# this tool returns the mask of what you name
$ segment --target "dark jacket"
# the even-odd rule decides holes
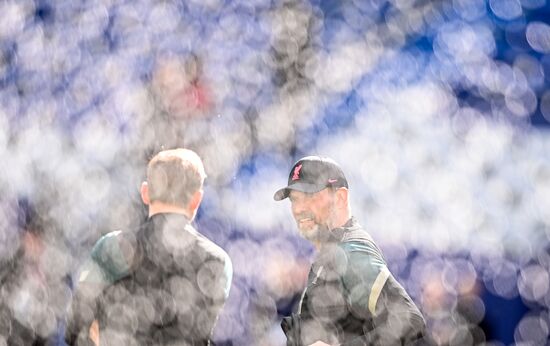
[[[310,270],[306,289],[303,293],[297,313],[283,319],[281,326],[287,337],[287,345],[309,345],[318,340],[331,344],[348,345],[406,345],[413,344],[424,335],[425,322],[420,312],[410,297],[389,271],[381,252],[368,233],[352,218],[343,227],[332,230],[329,241],[323,244]]]
[[[69,312],[66,330],[66,341],[69,345],[90,343],[88,332],[91,323],[95,318],[99,324],[101,345],[208,345],[214,325],[228,295],[232,274],[231,262],[225,251],[197,232],[184,216],[176,214],[158,214],[153,216],[136,232],[112,232],[101,238],[95,245],[90,259],[81,270]]]
[[[22,282],[26,279],[25,267],[27,266],[24,256],[24,249],[21,247],[14,256],[6,260],[0,260],[0,346],[4,340],[7,345],[20,346],[38,346],[47,345],[49,335],[43,336],[39,335],[33,327],[19,320],[17,314],[13,309],[14,305],[18,305],[17,292],[21,292],[21,296],[31,295],[26,299],[29,303],[37,300],[36,296],[44,296],[46,289],[44,285],[39,285],[31,286],[35,289],[30,291],[28,287],[22,286]],[[20,313],[22,317],[27,317],[31,313],[22,307],[23,314]]]

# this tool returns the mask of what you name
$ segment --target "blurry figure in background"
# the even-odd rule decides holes
[[[351,215],[347,180],[341,169],[332,159],[309,155],[297,161],[290,172],[288,186],[277,191],[274,196],[275,201],[290,198],[292,213],[301,236],[313,243],[318,251],[317,257],[311,267],[308,277],[308,281],[296,313],[284,318],[281,325],[287,337],[287,345],[408,345],[416,343],[425,334],[425,323],[422,315],[402,286],[398,283],[389,271],[380,251],[370,236]]]
[[[253,299],[250,311],[253,317],[247,327],[251,332],[252,340],[251,344],[266,345],[280,345],[284,336],[281,332],[280,324],[281,318],[291,314],[299,301],[301,293],[306,282],[310,266],[309,256],[305,256],[297,252],[293,245],[288,244],[286,249],[281,248],[270,249],[270,244],[266,242],[261,245],[264,250],[262,256],[264,256],[262,264],[261,283],[258,287],[258,291],[261,295],[255,303]],[[302,240],[294,239],[299,243],[303,246]]]
[[[20,228],[19,244],[12,258],[0,260],[0,345],[42,345],[53,344],[59,321],[63,313],[63,306],[68,294],[64,280],[67,273],[63,271],[63,264],[49,239],[52,227],[45,217],[46,212],[40,203],[32,204],[26,201],[21,200],[19,204]],[[58,266],[51,266],[54,262]]]
[[[192,141],[193,134],[189,130],[190,126],[207,118],[214,110],[213,95],[203,73],[203,60],[197,55],[192,53],[184,56],[171,55],[159,57],[152,72],[150,86],[150,95],[153,106],[152,113],[147,113],[144,119],[145,123],[140,126],[143,132],[140,137],[146,145],[146,152],[148,156],[165,148],[188,146]]]
[[[89,344],[93,341],[102,345],[165,345],[174,343],[188,345],[209,345],[215,323],[228,295],[232,277],[232,264],[226,252],[195,230],[191,225],[203,196],[203,183],[206,176],[201,159],[195,152],[185,149],[160,151],[149,163],[147,169],[147,182],[142,183],[141,192],[142,200],[149,208],[149,219],[135,232],[111,232],[100,239],[93,248],[90,258],[81,269],[69,311],[65,337],[68,344]]]
[[[203,77],[203,63],[201,58],[195,54],[190,54],[183,58],[176,57],[164,58],[160,60],[153,74],[152,81],[153,91],[163,109],[171,116],[175,118],[187,118],[205,115],[213,108],[212,94],[206,82]]]
[[[290,310],[298,293],[300,293],[307,278],[307,274],[309,270],[309,263],[304,259],[295,259],[291,257],[295,254],[285,253],[281,253],[272,255],[268,257],[265,275],[266,286],[269,287],[270,293],[276,300],[277,306],[284,310]]]
[[[480,284],[474,281],[469,285],[458,285],[459,287],[447,288],[443,281],[443,272],[434,271],[424,278],[421,301],[426,320],[429,326],[430,336],[434,343],[438,345],[454,345],[469,346],[482,345],[486,343],[486,334],[488,326],[484,319],[485,307],[480,297]],[[467,277],[461,277],[462,282],[472,281]]]

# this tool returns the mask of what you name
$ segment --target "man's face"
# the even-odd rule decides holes
[[[289,196],[293,216],[296,221],[299,232],[306,239],[312,241],[318,241],[322,232],[327,231],[332,227],[331,224],[335,201],[334,194],[329,188],[316,193],[306,193],[292,190]]]

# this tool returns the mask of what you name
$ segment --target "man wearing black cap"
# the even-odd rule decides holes
[[[288,197],[291,202],[291,209],[301,235],[316,246],[318,254],[309,272],[307,286],[303,292],[297,313],[283,319],[281,326],[287,337],[287,345],[409,345],[417,343],[424,335],[425,323],[420,312],[404,289],[390,273],[381,252],[370,236],[351,215],[347,179],[338,164],[331,159],[315,156],[307,156],[295,163],[289,175],[288,186],[275,192],[274,199],[278,201]]]

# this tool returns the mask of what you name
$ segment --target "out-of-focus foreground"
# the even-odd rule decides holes
[[[204,202],[197,219],[198,229],[228,251],[236,271],[230,297],[216,329],[216,339],[220,344],[281,345],[285,340],[278,326],[281,315],[290,312],[305,281],[312,249],[296,235],[288,204],[272,201],[274,190],[285,185],[290,165],[302,155],[317,154],[330,156],[340,163],[349,178],[354,214],[383,248],[391,270],[412,295],[426,317],[432,335],[439,344],[547,345],[550,332],[550,154],[550,4],[545,0],[346,0],[314,0],[94,1],[6,0],[0,2],[0,227],[0,345],[5,344],[6,326],[17,323],[29,338],[55,339],[62,327],[73,275],[100,236],[114,229],[131,228],[145,217],[138,194],[148,157],[160,149],[184,145],[203,157],[208,176]]]

